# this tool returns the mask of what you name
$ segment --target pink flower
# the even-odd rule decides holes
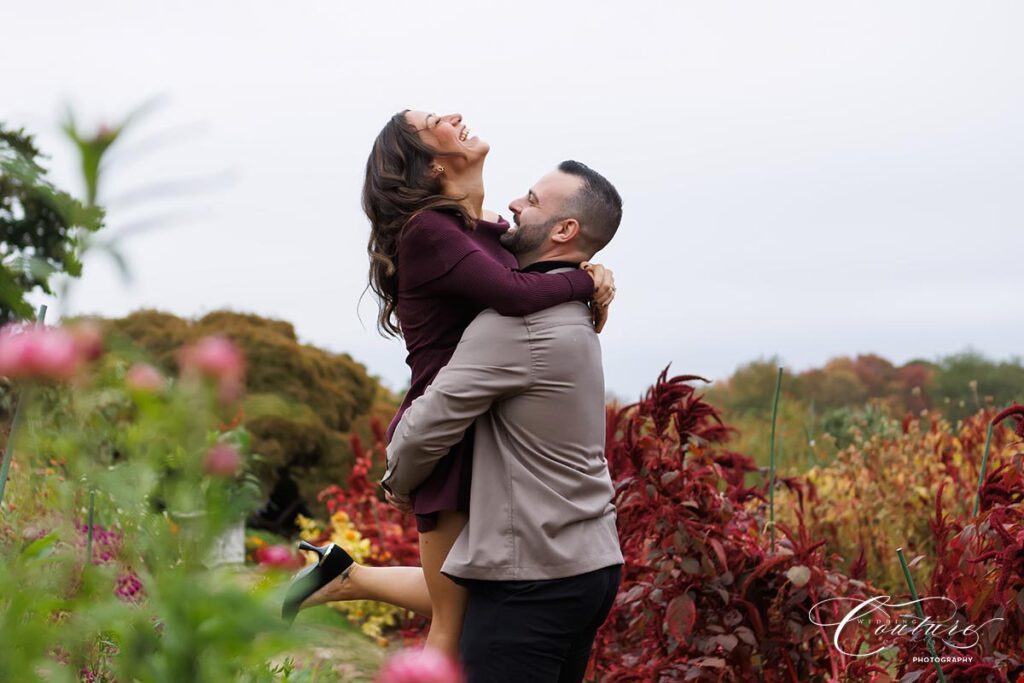
[[[219,394],[222,400],[231,401],[238,398],[244,385],[245,362],[242,353],[234,343],[222,336],[209,336],[183,348],[178,356],[183,376],[190,377],[203,377],[215,380],[218,384]]]
[[[256,553],[256,558],[258,563],[265,566],[284,569],[295,568],[301,564],[301,559],[294,555],[292,553],[288,547],[279,544],[259,548]]]
[[[81,352],[72,335],[60,328],[50,328],[34,325],[22,327],[15,325],[9,325],[0,330],[0,375],[15,378],[21,377],[26,378],[63,380],[70,379],[80,368],[83,358]]]
[[[142,597],[143,586],[137,575],[130,571],[118,577],[115,589],[115,594],[124,601],[129,602],[138,602]]]
[[[376,683],[459,683],[462,679],[458,665],[442,652],[434,648],[426,647],[421,650],[408,649],[399,652],[388,660],[378,674]]]
[[[203,470],[209,474],[220,477],[230,478],[237,475],[242,465],[242,458],[234,447],[225,443],[218,443],[207,452],[203,462]]]
[[[74,340],[78,353],[84,360],[91,361],[98,359],[103,354],[104,348],[102,329],[95,321],[85,320],[70,326],[68,330]]]
[[[165,384],[165,380],[161,373],[151,365],[144,363],[136,363],[129,370],[126,376],[126,385],[132,390],[144,393],[156,393],[163,389]]]

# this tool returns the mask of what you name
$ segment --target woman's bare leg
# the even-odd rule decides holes
[[[438,525],[433,531],[420,533],[420,551],[423,567],[375,567],[353,564],[346,574],[333,580],[302,603],[302,609],[328,602],[363,599],[380,601],[411,610],[432,620],[426,644],[442,649],[454,658],[458,658],[458,646],[467,599],[466,590],[442,574],[440,570],[450,550],[469,517],[464,513],[451,511],[439,512]]]
[[[454,543],[469,518],[465,513],[453,511],[441,511],[437,526],[433,531],[420,533],[420,552],[425,580],[432,606],[432,619],[426,643],[441,650],[457,660],[462,626],[467,600],[467,590],[442,574],[440,570]]]
[[[338,577],[313,594],[302,603],[302,609],[330,602],[352,600],[373,600],[388,603],[417,613],[428,618],[432,617],[432,606],[423,568],[410,566],[390,567],[377,567],[353,564],[344,577]]]

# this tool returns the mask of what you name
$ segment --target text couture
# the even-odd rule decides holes
[[[874,612],[882,612],[885,622],[873,630],[875,636],[917,639],[930,636],[939,639],[950,647],[963,650],[977,645],[980,638],[977,631],[993,622],[1004,622],[1001,617],[993,618],[976,626],[972,624],[961,624],[956,617],[956,603],[948,598],[921,598],[904,602],[891,602],[891,597],[885,594],[857,602],[839,622],[819,622],[817,614],[828,602],[853,601],[853,598],[830,598],[817,603],[806,613],[812,624],[823,627],[836,627],[833,643],[840,652],[850,657],[862,657],[876,654],[893,645],[887,644],[869,652],[847,652],[840,644],[840,636],[847,627],[859,624],[860,619]],[[922,617],[912,613],[898,613],[893,616],[886,609],[911,609],[920,603],[923,609],[926,602],[938,600],[950,607],[949,615],[941,619],[926,615]]]

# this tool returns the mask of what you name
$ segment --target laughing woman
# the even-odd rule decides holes
[[[379,300],[378,327],[383,334],[404,337],[411,374],[410,388],[388,430],[389,439],[407,407],[419,397],[452,355],[466,327],[483,309],[492,308],[504,315],[521,316],[569,301],[593,301],[599,330],[615,289],[610,272],[597,265],[588,265],[569,273],[517,273],[515,259],[498,240],[510,227],[503,219],[482,209],[484,196],[483,165],[490,146],[478,137],[471,137],[459,114],[442,115],[406,110],[392,117],[376,139],[367,163],[362,205],[371,223],[369,285]],[[422,567],[371,567],[355,564],[339,546],[317,549],[304,544],[302,548],[319,553],[320,561],[294,582],[285,603],[285,617],[293,618],[298,609],[335,600],[369,599],[392,603],[432,618],[427,643],[456,657],[466,599],[465,590],[439,572],[443,562],[467,520],[473,440],[472,426],[408,501],[392,501],[416,515]]]

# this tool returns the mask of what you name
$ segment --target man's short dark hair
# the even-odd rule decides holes
[[[614,186],[604,177],[583,163],[572,160],[565,160],[558,167],[559,171],[582,178],[582,185],[567,202],[567,211],[579,221],[585,250],[589,251],[592,255],[607,245],[614,236],[620,223],[622,214],[622,200]]]

